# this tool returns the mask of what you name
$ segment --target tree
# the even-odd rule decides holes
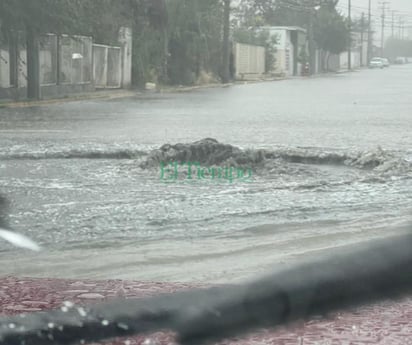
[[[314,39],[319,49],[320,49],[327,54],[323,54],[322,65],[328,69],[328,66],[330,54],[339,54],[347,50],[350,40],[350,34],[346,19],[340,14],[339,14],[334,6],[329,5],[327,6],[323,6],[317,11],[316,20],[314,24]]]
[[[27,53],[28,94],[28,98],[40,98],[38,48],[38,42],[39,34],[52,27],[58,29],[65,25],[68,19],[62,16],[63,12],[60,9],[60,1],[46,0],[42,1],[38,0],[2,0],[0,3],[0,17],[1,29],[3,36],[14,37],[9,33],[12,31],[24,31],[26,39]],[[68,18],[70,18],[70,12],[68,12]]]
[[[224,13],[223,36],[223,43],[222,66],[222,79],[223,83],[228,83],[230,79],[230,44],[229,40],[230,30],[230,8],[231,0],[223,0],[224,4]]]
[[[242,19],[242,25],[246,27],[266,25],[275,25],[275,13],[279,5],[279,1],[275,0],[244,0],[239,7],[238,12]]]
[[[204,72],[217,76],[221,75],[223,43],[222,35],[223,31],[223,8],[222,3],[218,0],[170,0],[168,3],[169,21],[169,62],[168,71],[169,81],[174,84],[194,84]]]
[[[215,76],[222,76],[223,29],[224,0],[73,0],[0,0],[0,32],[4,33],[3,37],[9,37],[11,32],[23,32],[27,43],[29,96],[35,98],[39,96],[39,80],[37,42],[40,36],[45,33],[81,35],[92,36],[96,41],[106,44],[117,44],[119,26],[130,26],[133,31],[133,84],[143,85],[149,80],[157,83],[192,84],[196,82],[203,71]]]
[[[64,33],[71,34],[104,32],[107,37],[107,30],[104,30],[104,22],[108,27],[113,21],[113,13],[116,13],[115,9],[122,7],[117,5],[123,5],[127,0],[122,0],[115,4],[114,0],[99,0],[99,6],[96,6],[96,2],[92,0],[0,0],[0,22],[1,26],[0,30],[3,37],[18,37],[18,35],[12,35],[11,32],[22,32],[25,37],[27,52],[27,77],[28,89],[27,93],[29,98],[40,98],[39,53],[39,39],[41,34],[48,33],[54,33],[59,34]],[[112,17],[106,20],[102,20],[102,18],[107,18],[109,12]]]

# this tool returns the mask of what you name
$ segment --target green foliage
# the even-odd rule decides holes
[[[300,51],[298,57],[298,62],[304,65],[305,64],[309,62],[309,56],[306,47],[300,47]]]
[[[106,44],[117,44],[118,31],[121,26],[126,25],[133,28],[133,79],[135,84],[143,85],[148,81],[177,84],[194,84],[203,72],[218,76],[222,62],[222,43],[223,9],[221,0],[27,0],[0,0],[0,29],[6,36],[12,31],[30,32],[36,35],[47,33],[60,33],[93,36],[96,42]]]
[[[134,4],[133,17],[134,47],[133,62],[133,74],[135,83],[141,85],[147,82],[178,84],[194,84],[203,71],[218,76],[221,63],[222,29],[222,7],[219,0],[159,0],[153,9],[153,1],[136,0]],[[164,7],[158,2],[164,1]]]
[[[168,11],[170,16],[170,20],[168,30],[169,46],[168,73],[171,83],[176,84],[194,84],[202,71],[210,72],[218,76],[221,63],[222,35],[223,17],[221,3],[217,0],[170,0],[168,3]]]
[[[129,24],[132,28],[133,32],[133,68],[132,72],[134,84],[141,87],[147,82],[157,82],[162,73],[161,68],[164,62],[165,56],[164,48],[165,44],[164,30],[161,24],[163,18],[167,19],[167,13],[162,12],[163,7],[157,2],[146,0],[130,0],[130,6],[126,16],[129,15]]]
[[[347,50],[350,38],[348,26],[345,18],[337,12],[335,8],[330,6],[322,6],[318,11],[316,20],[314,26],[314,38],[319,48],[327,52],[334,54],[339,54]]]
[[[274,20],[275,12],[278,7],[279,1],[275,0],[242,0],[239,5],[234,12],[234,16],[239,26],[248,27],[252,27],[266,25],[275,25]]]
[[[71,1],[66,0],[2,0],[0,3],[0,21],[3,29],[28,30],[35,32],[44,32],[51,28],[58,30],[70,25],[73,6]],[[63,14],[66,9],[67,13],[67,16]]]
[[[362,32],[366,33],[367,32],[369,27],[367,19],[364,19],[361,18],[357,19],[352,19],[351,28],[353,32]]]
[[[129,22],[124,15],[124,10],[131,0],[99,0],[98,7],[95,0],[0,0],[0,19],[1,31],[5,32],[10,30],[27,32],[30,31],[35,34],[50,33],[80,34],[85,35],[93,35],[100,43],[111,43],[116,40],[118,30],[121,25]]]

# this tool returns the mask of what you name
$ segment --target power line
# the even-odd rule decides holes
[[[372,55],[372,32],[371,13],[371,0],[369,0],[368,5],[368,35],[367,54],[367,58],[368,64],[371,59]]]
[[[392,15],[392,21],[391,32],[391,36],[394,37],[394,33],[395,19],[395,15],[396,11],[394,10],[391,11]]]
[[[384,1],[380,3],[380,8],[382,11],[381,31],[381,56],[384,56],[384,47],[385,29],[385,22],[386,10],[388,10],[389,1]]]

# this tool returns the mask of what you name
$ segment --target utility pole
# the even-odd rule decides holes
[[[404,33],[405,21],[406,20],[402,19],[401,24],[401,28],[400,28],[401,30],[401,34],[400,39],[403,40],[404,38]]]
[[[381,21],[381,57],[385,56],[384,55],[384,47],[385,29],[385,20],[387,7],[386,6],[390,3],[386,1],[384,1],[380,3],[381,7],[379,8],[382,10]]]
[[[223,38],[222,71],[222,82],[226,84],[230,82],[230,44],[229,40],[230,32],[230,10],[231,0],[224,0],[224,19]]]
[[[364,65],[364,56],[363,52],[364,52],[363,46],[364,40],[364,34],[365,20],[365,16],[364,12],[362,12],[361,23],[361,33],[360,42],[361,40],[360,49],[360,64],[362,68]]]
[[[350,71],[352,66],[351,65],[351,57],[352,51],[351,53],[352,37],[352,32],[351,13],[351,0],[348,0],[348,23],[349,35],[348,54],[348,70]]]
[[[30,99],[41,99],[40,78],[40,52],[39,35],[34,29],[30,28],[27,32],[26,36],[27,56],[27,97]]]
[[[406,22],[403,16],[399,16],[399,24],[398,29],[399,27],[399,33],[398,35],[400,40],[403,40],[405,38],[404,31]]]
[[[397,11],[392,10],[391,13],[392,11],[392,16],[391,31],[391,37],[394,38],[394,34],[395,22],[395,12]]]
[[[368,64],[372,57],[372,32],[371,13],[371,0],[369,0],[368,7],[368,34],[367,53],[367,63],[368,61]]]
[[[309,75],[313,75],[318,72],[316,67],[317,63],[317,55],[316,57],[317,51],[316,46],[314,38],[314,23],[316,16],[316,7],[315,0],[308,0],[302,4],[304,5],[302,8],[307,15],[307,38],[309,57]]]
[[[314,15],[311,11],[309,14],[308,33],[308,40],[309,60],[309,74],[311,75],[315,74],[316,66],[316,56],[315,58],[316,51],[314,39],[314,32],[313,28],[314,22]]]

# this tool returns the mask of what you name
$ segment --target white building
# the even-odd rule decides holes
[[[303,51],[307,52],[306,30],[300,27],[290,26],[266,26],[261,29],[269,32],[271,36],[275,36],[277,40],[276,49],[277,49],[276,56],[276,60],[274,68],[275,73],[287,76],[294,76],[301,75],[302,70],[302,66],[299,62],[299,57]]]

